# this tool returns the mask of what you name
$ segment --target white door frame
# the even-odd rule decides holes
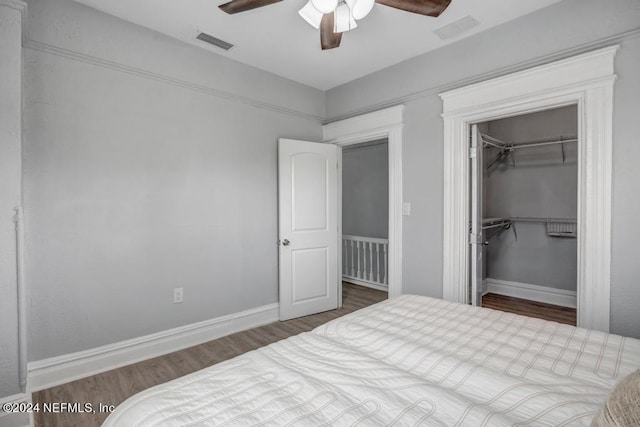
[[[469,253],[468,233],[469,221],[469,140],[471,124],[570,105],[578,105],[578,202],[577,223],[578,229],[577,326],[609,332],[610,317],[611,197],[613,90],[616,77],[614,71],[614,58],[619,46],[613,46],[443,93],[444,145],[444,200],[443,299],[464,303],[468,303]]]
[[[402,133],[404,104],[394,107],[330,123],[323,126],[323,138],[324,142],[336,144],[341,147],[384,138],[388,138],[389,191],[388,260],[388,293],[390,297],[402,294]],[[342,255],[340,251],[339,258],[339,272],[342,273]],[[342,224],[340,215],[338,233],[342,235]],[[340,193],[342,188],[341,173],[339,173],[339,185]],[[339,305],[343,304],[341,298],[342,293],[338,292]],[[343,165],[339,159],[340,170]],[[339,203],[341,203],[341,194],[339,194]]]

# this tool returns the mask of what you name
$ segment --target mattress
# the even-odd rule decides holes
[[[403,295],[366,308],[332,321],[313,330],[267,346],[137,394],[118,406],[105,422],[104,426],[214,426],[258,425],[271,426],[294,425],[327,426],[432,425],[436,426],[589,425],[609,391],[618,380],[640,366],[640,340],[589,330],[537,319],[419,296]]]

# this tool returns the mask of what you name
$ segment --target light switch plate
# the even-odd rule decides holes
[[[402,214],[405,216],[410,216],[411,214],[411,203],[409,202],[403,202],[402,207]]]
[[[176,304],[183,303],[183,296],[184,298],[183,288],[181,287],[179,288],[174,288],[173,291],[173,303]]]

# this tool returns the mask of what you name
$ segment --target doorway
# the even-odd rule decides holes
[[[483,306],[483,296],[488,295],[491,301],[501,300],[506,305],[511,304],[525,308],[536,305],[540,318],[548,310],[550,320],[556,319],[555,312],[561,307],[567,307],[560,312],[568,322],[575,324],[575,310],[577,302],[577,236],[578,173],[577,162],[579,146],[577,105],[551,109],[474,124],[471,131],[474,154],[470,159],[472,172],[470,210],[472,221],[470,253],[471,271],[469,282],[472,304]]]
[[[444,140],[444,197],[443,298],[468,304],[469,250],[469,152],[470,124],[571,105],[577,105],[578,117],[578,136],[581,142],[578,151],[577,255],[578,259],[577,288],[577,326],[608,332],[610,319],[611,211],[612,128],[614,85],[616,78],[614,71],[614,59],[619,46],[611,46],[446,92],[440,95],[443,100]]]
[[[388,242],[386,279],[389,297],[402,294],[402,117],[403,105],[323,125],[323,143],[279,139],[278,169],[279,219],[279,303],[280,319],[284,320],[342,307],[342,172],[342,149],[351,145],[386,139],[388,151]],[[312,269],[315,274],[309,274]]]
[[[346,146],[342,150],[342,281],[388,292],[388,231],[389,203],[388,138]]]
[[[388,149],[388,233],[387,270],[387,289],[389,297],[397,296],[402,294],[402,219],[403,215],[402,190],[402,151],[403,105],[396,106],[323,125],[323,140],[327,143],[335,145],[345,149],[350,146],[383,139],[387,139]],[[339,229],[342,236],[342,222]],[[338,260],[342,263],[342,254]],[[342,196],[338,198],[342,203]],[[342,305],[341,299],[338,306]],[[338,211],[342,212],[341,206]]]

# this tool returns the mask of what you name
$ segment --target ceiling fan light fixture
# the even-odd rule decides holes
[[[342,33],[356,28],[357,24],[354,18],[349,7],[344,1],[339,4],[335,10],[334,15],[334,33]]]
[[[343,33],[357,28],[357,20],[362,19],[370,13],[375,3],[412,13],[436,18],[444,12],[453,0],[307,0],[305,6],[298,11],[299,15],[313,27],[320,30],[320,47],[324,50],[334,49],[340,46]],[[258,8],[282,1],[283,0],[231,0],[219,6],[221,10],[229,14],[233,14]],[[446,26],[440,29],[440,33],[445,33]],[[443,34],[437,34],[442,38]]]
[[[319,11],[324,14],[330,13],[334,11],[336,8],[338,4],[338,0],[311,0],[312,5]]]
[[[303,8],[298,11],[299,15],[308,23],[315,28],[319,30],[321,20],[323,15],[323,13],[316,9],[313,4],[311,0],[309,0]]]
[[[354,19],[358,20],[362,19],[368,15],[371,11],[375,3],[375,0],[349,0],[347,2],[351,10],[351,13]]]

